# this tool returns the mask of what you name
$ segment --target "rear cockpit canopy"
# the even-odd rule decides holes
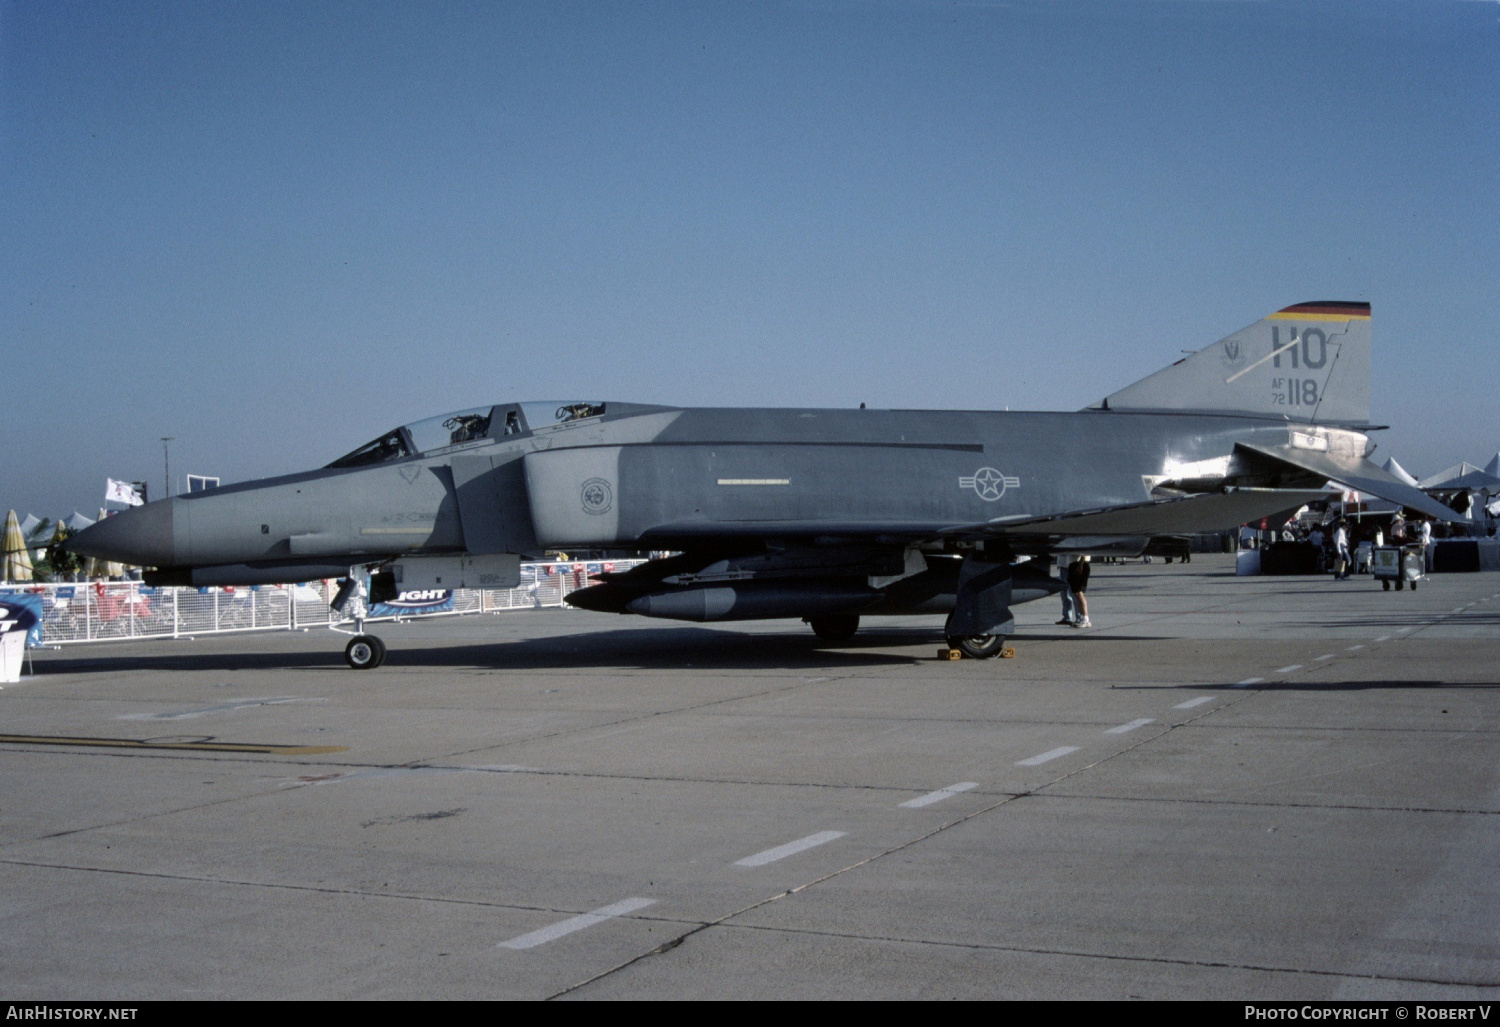
[[[488,439],[512,436],[602,415],[605,409],[603,402],[579,401],[543,401],[468,409],[422,420],[393,430],[328,464],[327,468],[351,468],[375,465],[419,455],[431,455],[459,447],[466,447]]]
[[[592,417],[601,416],[605,410],[605,404],[601,402],[587,401],[533,401],[520,403],[520,407],[529,429],[533,431]]]

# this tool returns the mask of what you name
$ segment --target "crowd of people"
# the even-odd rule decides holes
[[[1385,546],[1428,545],[1434,537],[1433,521],[1417,518],[1408,522],[1400,510],[1388,518],[1339,518],[1301,526],[1291,523],[1280,529],[1244,529],[1240,544],[1264,548],[1277,543],[1300,543],[1312,546],[1316,554],[1317,573],[1332,572],[1335,580],[1348,580],[1354,573],[1369,573],[1372,549]],[[1078,628],[1093,627],[1088,612],[1087,590],[1090,572],[1090,556],[1077,555],[1058,559],[1058,576],[1064,586],[1059,591],[1063,612],[1056,624]]]
[[[1336,580],[1347,580],[1352,574],[1367,572],[1371,549],[1386,546],[1420,545],[1424,547],[1433,539],[1433,522],[1419,518],[1408,522],[1399,510],[1388,521],[1377,518],[1348,519],[1343,516],[1327,522],[1298,527],[1290,525],[1282,529],[1261,532],[1260,544],[1264,546],[1280,542],[1296,542],[1310,544],[1316,552],[1318,573],[1325,573],[1331,570]]]

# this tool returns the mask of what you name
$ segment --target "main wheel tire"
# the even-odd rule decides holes
[[[356,635],[347,645],[345,651],[346,662],[352,669],[365,670],[377,668],[384,657],[384,646],[377,637],[365,635]]]
[[[1404,580],[1397,578],[1395,585],[1396,590],[1403,590],[1405,584]]]
[[[1413,580],[1410,584],[1410,588],[1413,592],[1417,590],[1417,582]]]
[[[962,652],[965,656],[976,659],[984,659],[998,656],[1004,646],[1005,635],[978,635],[976,636],[952,636],[947,639],[949,646]]]
[[[1391,587],[1391,583],[1387,578],[1382,581],[1383,591],[1389,591]]]
[[[859,627],[860,618],[856,615],[839,615],[835,614],[808,618],[809,625],[817,637],[825,641],[835,643],[848,641],[855,635]]]

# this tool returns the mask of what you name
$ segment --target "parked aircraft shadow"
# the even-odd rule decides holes
[[[905,629],[874,631],[845,643],[829,644],[808,633],[746,634],[697,628],[609,631],[561,635],[525,640],[441,645],[420,638],[390,639],[385,668],[418,670],[426,668],[473,667],[520,670],[605,668],[638,670],[711,669],[804,669],[825,671],[862,667],[909,665],[919,662],[914,656],[872,651],[881,647],[942,642],[941,630]],[[40,675],[115,673],[133,671],[229,671],[306,669],[344,667],[343,636],[333,636],[294,651],[271,651],[75,654],[38,661],[35,668]]]
[[[848,643],[829,644],[809,634],[741,634],[697,628],[678,628],[595,632],[490,644],[444,646],[394,645],[389,651],[386,667],[425,668],[471,666],[518,670],[607,668],[636,670],[723,669],[803,669],[824,671],[864,667],[910,665],[920,661],[908,655],[869,651],[866,647],[910,644],[920,640],[941,641],[941,632],[903,632],[904,638],[860,635]]]
[[[174,671],[307,669],[345,665],[341,641],[337,646],[330,643],[326,651],[256,652],[216,652],[169,654],[134,654],[112,653],[87,656],[70,656],[39,661],[34,665],[38,676],[53,674],[82,674],[130,671]]]

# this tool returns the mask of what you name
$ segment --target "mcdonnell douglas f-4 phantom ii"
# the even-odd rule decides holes
[[[696,621],[802,617],[825,640],[848,639],[866,614],[945,613],[948,643],[971,657],[993,656],[1013,629],[1012,607],[1060,589],[1046,569],[1059,553],[1140,551],[1151,536],[1227,529],[1323,498],[1330,480],[1446,520],[1457,515],[1369,461],[1370,307],[1363,302],[1313,302],[1287,307],[1078,412],[684,408],[590,401],[503,404],[466,410],[395,428],[321,469],[161,499],[101,521],[71,541],[79,553],[150,567],[147,583],[200,586],[266,584],[342,577],[344,597],[364,583],[373,598],[409,589],[516,586],[521,558],[578,548],[675,552],[571,593],[567,601],[585,609]],[[378,639],[360,633],[345,650],[351,666],[378,666],[386,651]]]

